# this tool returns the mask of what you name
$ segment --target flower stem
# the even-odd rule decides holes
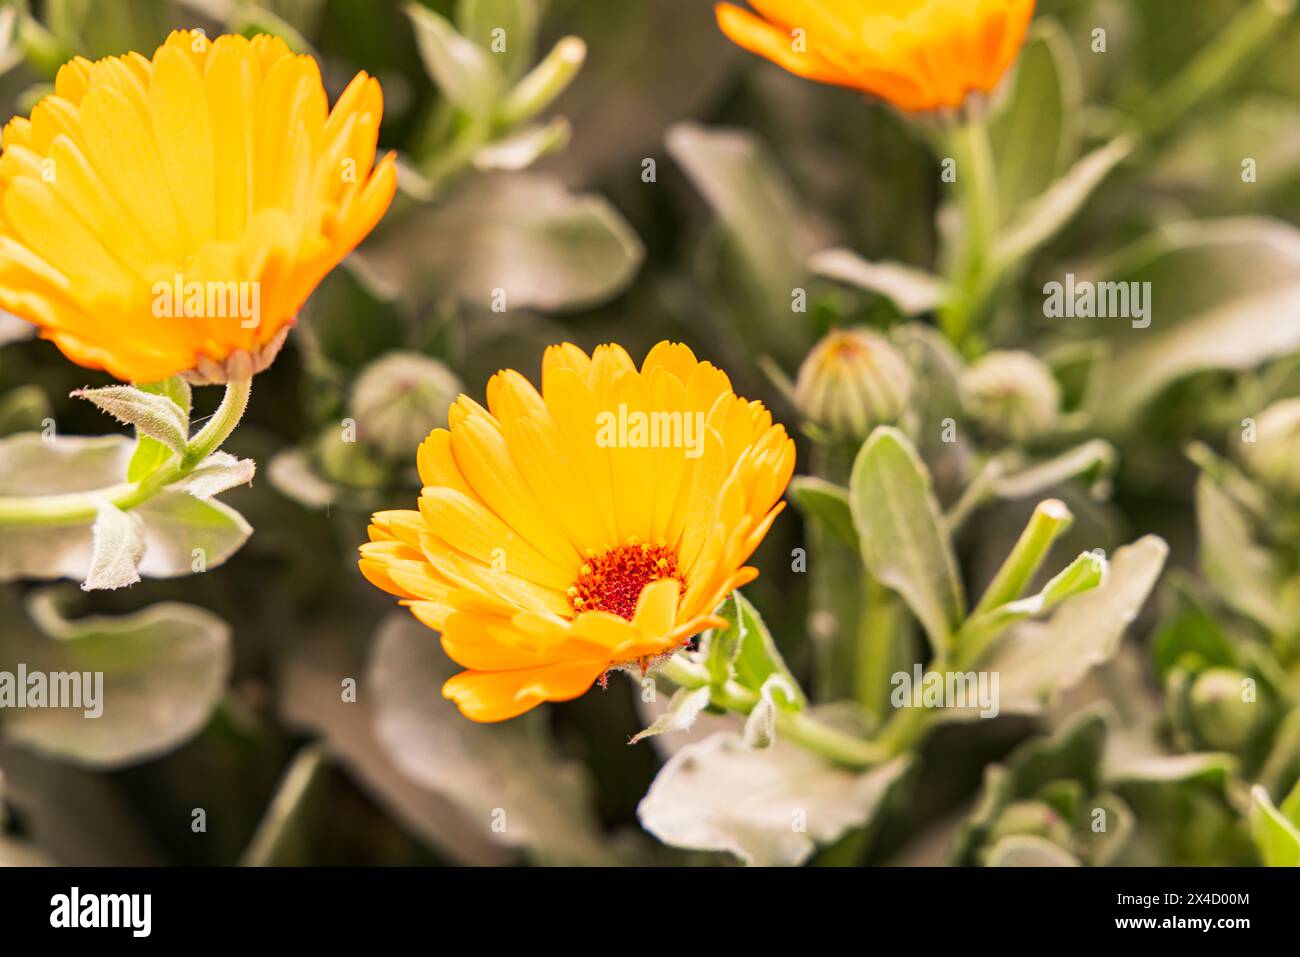
[[[971,331],[971,327],[982,311],[989,292],[989,252],[998,227],[999,206],[996,170],[986,119],[978,115],[969,115],[949,130],[943,142],[956,164],[955,188],[962,219],[962,236],[951,276],[954,292],[941,311],[940,324],[947,337],[960,348]]]
[[[793,711],[778,706],[775,712],[775,725],[779,736],[835,763],[854,768],[867,768],[886,761],[892,754],[880,746],[829,726],[805,711]],[[690,690],[711,684],[708,670],[677,655],[661,666],[658,673],[679,686]],[[713,686],[712,703],[735,713],[748,714],[760,700],[757,693],[733,681]]]
[[[970,617],[973,619],[999,606],[1018,599],[1044,562],[1052,545],[1072,524],[1073,518],[1068,508],[1059,500],[1049,499],[1039,503],[1012,551],[996,574]]]
[[[93,521],[103,503],[107,503],[126,510],[143,503],[165,488],[189,474],[200,463],[218,449],[238,424],[246,409],[251,390],[251,379],[229,381],[219,408],[200,431],[190,439],[182,453],[174,457],[169,464],[138,482],[128,482],[89,491],[42,496],[0,497],[0,525],[64,525]]]

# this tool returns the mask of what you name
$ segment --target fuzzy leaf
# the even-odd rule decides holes
[[[436,693],[444,681],[457,671],[425,629],[407,614],[389,618],[376,635],[363,688],[373,703],[376,737],[401,772],[413,781],[452,800],[463,809],[484,835],[512,847],[523,848],[539,861],[566,864],[611,864],[616,857],[590,817],[590,788],[584,770],[558,755],[543,715],[537,712],[497,724],[475,724],[460,715],[453,704]]]
[[[1077,858],[1056,844],[1043,838],[1030,835],[1014,835],[1002,839],[989,851],[986,867],[1071,867],[1081,866]]]
[[[661,770],[637,810],[644,828],[666,843],[683,848],[729,852],[751,865],[787,866],[802,863],[821,845],[831,843],[850,829],[868,824],[909,763],[905,757],[860,774],[842,769],[805,750],[779,741],[764,749],[747,748],[738,734],[720,733],[680,749]]]
[[[168,487],[172,490],[182,491],[200,499],[206,499],[235,487],[250,483],[256,473],[256,463],[251,459],[238,459],[228,453],[218,451],[209,456],[183,479]]]
[[[995,478],[992,484],[993,493],[1003,499],[1019,499],[1037,496],[1076,478],[1087,476],[1093,495],[1099,496],[1107,491],[1117,460],[1117,453],[1111,444],[1103,440],[1091,440],[1050,459],[1033,464],[1018,471]]]
[[[89,401],[121,422],[135,427],[138,435],[147,436],[161,443],[173,452],[182,452],[187,445],[189,424],[187,414],[169,397],[150,393],[131,386],[115,385],[101,388],[77,390],[72,395]]]
[[[736,635],[737,644],[727,660],[730,666],[729,671],[715,675],[721,680],[732,676],[739,684],[759,692],[774,675],[782,679],[781,686],[789,692],[785,703],[795,708],[806,707],[806,699],[785,662],[770,631],[757,611],[741,592],[735,590],[722,606],[718,613],[732,625],[725,632]]]
[[[1294,806],[1300,802],[1300,783],[1284,803],[1283,808],[1291,807],[1291,817],[1275,806],[1264,788],[1258,785],[1253,788],[1251,794],[1250,826],[1251,835],[1266,867],[1300,867],[1300,814]]]
[[[710,698],[710,688],[706,686],[695,689],[680,688],[674,693],[666,711],[649,726],[631,738],[628,744],[636,744],[644,739],[665,733],[689,730],[701,712],[708,706]]]
[[[139,581],[138,567],[146,546],[143,531],[143,524],[138,516],[124,512],[109,503],[103,503],[92,528],[92,547],[90,567],[82,586],[83,590],[110,590],[131,585]]]
[[[816,477],[808,476],[795,476],[787,489],[787,495],[804,516],[819,523],[844,543],[856,548],[858,544],[858,535],[854,526],[847,489]]]
[[[461,34],[442,16],[417,3],[409,3],[405,9],[414,25],[418,49],[426,69],[447,101],[471,115],[482,116],[489,112],[502,91],[502,74],[489,52]]]
[[[864,444],[855,463],[850,484],[850,504],[866,567],[878,581],[900,594],[923,625],[936,651],[946,651],[965,611],[965,601],[952,544],[933,493],[930,475],[905,436],[893,427],[879,427]]]
[[[539,0],[460,0],[457,9],[457,23],[463,36],[472,41],[489,54],[503,77],[513,79],[522,72],[534,55],[536,36],[540,18]],[[494,47],[499,29],[500,49]]]
[[[19,623],[0,632],[0,670],[13,672],[21,661],[29,673],[103,673],[98,717],[86,717],[86,709],[52,708],[4,709],[0,714],[4,738],[54,757],[98,768],[110,769],[134,764],[172,750],[203,727],[221,696],[232,664],[229,626],[206,610],[185,604],[161,603],[127,616],[93,616],[75,620],[64,619],[49,590],[38,592],[27,607],[35,628]],[[13,612],[8,620],[22,620]]]
[[[1158,579],[1168,553],[1168,545],[1156,536],[1148,536],[1117,550],[1112,559],[1109,574],[1101,586],[1063,602],[1047,621],[1027,621],[1014,625],[979,666],[999,673],[1002,712],[1035,712],[1065,689],[1075,686],[1090,669],[1112,657],[1127,626],[1134,620]]]
[[[173,455],[174,451],[165,444],[144,434],[137,434],[136,447],[127,471],[127,481],[140,481],[155,471]],[[142,391],[171,399],[181,411],[187,423],[191,414],[192,402],[191,387],[181,376],[174,376],[161,382],[137,386]]]
[[[1099,185],[1133,150],[1133,143],[1126,138],[1118,138],[1086,155],[1040,196],[1026,205],[1017,219],[1009,224],[1005,233],[996,243],[993,254],[995,261],[1004,269],[1013,267],[1051,239],[1076,215]]]
[[[888,298],[904,315],[913,316],[933,311],[943,303],[949,294],[944,282],[937,277],[920,269],[889,262],[870,262],[848,249],[833,248],[818,252],[809,259],[808,270],[824,277],[853,285]]]

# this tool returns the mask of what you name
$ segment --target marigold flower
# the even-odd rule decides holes
[[[375,513],[359,566],[370,582],[402,599],[420,621],[440,633],[443,650],[466,670],[447,681],[442,691],[471,720],[494,721],[515,717],[543,702],[577,698],[612,668],[633,667],[642,671],[697,633],[723,623],[712,614],[728,593],[754,579],[758,571],[744,565],[784,505],[778,502],[794,470],[794,444],[761,403],[736,397],[726,373],[696,358],[686,345],[662,342],[652,349],[639,370],[619,345],[600,346],[590,357],[572,343],[549,348],[544,355],[541,394],[515,370],[500,371],[487,385],[487,409],[463,395],[450,407],[449,428],[434,430],[419,448],[417,463],[424,486],[417,510]]]
[[[808,79],[862,90],[912,113],[960,107],[972,92],[991,92],[1016,59],[1034,10],[1035,0],[749,0],[761,17],[726,2],[715,9],[720,28],[736,44],[768,59],[792,73]]]
[[[377,80],[359,73],[330,110],[315,60],[293,54],[280,38],[224,36],[211,42],[199,32],[177,31],[148,60],[136,52],[92,62],[78,57],[59,69],[54,93],[4,127],[0,163],[0,306],[36,324],[72,361],[128,380],[153,381],[181,372],[199,383],[246,375],[269,364],[303,302],[327,273],[375,226],[390,204],[397,183],[392,155],[374,164],[383,97]]]

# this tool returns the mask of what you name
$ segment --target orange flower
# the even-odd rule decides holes
[[[971,92],[991,92],[1015,60],[1034,10],[1034,0],[749,0],[762,18],[728,3],[716,5],[719,26],[734,43],[767,58],[795,75],[822,82],[855,88],[888,101],[909,113],[960,107]]]
[[[137,52],[92,63],[79,57],[59,69],[54,93],[4,127],[0,165],[0,306],[34,323],[73,361],[127,380],[153,381],[181,372],[198,382],[245,376],[268,365],[313,288],[376,224],[392,200],[396,182],[392,155],[374,165],[382,98],[378,82],[361,72],[330,111],[318,67],[311,57],[293,55],[280,38],[225,36],[210,42],[199,32],[177,31],[148,60]]]
[[[440,633],[443,650],[466,670],[446,682],[442,693],[475,721],[498,721],[519,715],[544,701],[564,701],[581,695],[609,670],[626,666],[643,670],[702,630],[722,624],[712,613],[731,590],[753,580],[758,571],[744,565],[783,506],[777,503],[794,469],[794,444],[761,403],[734,396],[728,376],[681,345],[663,342],[652,349],[639,370],[621,346],[603,345],[590,356],[569,343],[545,351],[541,394],[515,370],[500,371],[487,385],[487,410],[463,395],[450,409],[450,430],[435,429],[420,447],[416,461],[424,487],[417,510],[376,513],[359,566],[369,581],[402,599],[420,621]]]

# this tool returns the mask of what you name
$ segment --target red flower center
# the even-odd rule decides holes
[[[685,584],[679,572],[675,550],[663,544],[638,543],[634,541],[588,558],[581,568],[579,577],[567,591],[569,602],[575,613],[594,611],[610,612],[629,620],[633,618],[638,600],[644,587],[652,582],[667,578],[676,578],[684,591]]]

